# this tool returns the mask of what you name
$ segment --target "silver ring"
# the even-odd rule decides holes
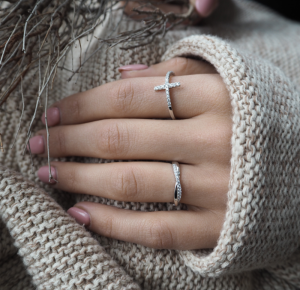
[[[182,189],[180,179],[180,170],[179,163],[177,162],[172,162],[172,165],[175,178],[175,182],[174,197],[174,205],[177,206],[179,205],[182,195]]]
[[[169,89],[172,88],[178,87],[180,86],[180,82],[170,83],[169,82],[170,75],[175,75],[174,72],[170,71],[168,72],[167,73],[165,79],[165,83],[164,85],[156,86],[154,88],[155,91],[161,90],[165,90],[166,91],[166,95],[168,107],[169,113],[172,119],[174,120],[176,119],[174,115],[171,103],[171,101]]]

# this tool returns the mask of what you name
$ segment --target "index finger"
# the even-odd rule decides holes
[[[165,90],[155,91],[153,87],[165,84],[165,77],[158,77],[136,78],[115,81],[98,87],[85,92],[82,92],[63,99],[48,109],[47,118],[49,126],[62,125],[77,124],[95,121],[103,119],[118,118],[170,118],[167,103]],[[211,110],[215,110],[219,113],[220,109],[231,112],[230,101],[227,90],[220,76],[219,75],[201,74],[202,75],[175,76],[170,78],[170,83],[180,82],[180,86],[175,88],[170,89],[173,110],[176,117],[186,119],[194,117]],[[44,116],[42,121],[45,123]]]

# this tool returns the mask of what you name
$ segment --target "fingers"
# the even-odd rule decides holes
[[[87,225],[89,229],[101,235],[111,238],[139,244],[152,248],[165,249],[187,250],[203,248],[213,248],[215,245],[222,227],[225,211],[219,212],[215,212],[203,210],[196,212],[189,211],[149,212],[141,212],[115,208],[115,207],[87,202],[82,202],[77,204],[75,208],[69,209],[68,213],[74,217],[79,223]]]
[[[91,90],[73,95],[63,99],[47,111],[48,125],[52,126],[60,124],[64,125],[84,123],[103,119],[120,118],[170,118],[166,98],[166,93],[164,90],[158,91],[154,91],[154,87],[165,83],[165,77],[148,77],[144,78],[136,78],[123,80],[109,83]],[[170,82],[180,82],[180,87],[170,89],[173,110],[176,117],[185,119],[194,117],[209,111],[224,112],[231,112],[231,107],[229,94],[220,76],[215,74],[211,75],[204,74],[202,75],[176,76],[170,78]]]
[[[231,120],[228,116],[223,118],[210,115],[202,115],[201,119],[177,120],[140,120],[128,119],[106,120],[72,126],[60,126],[51,128],[49,142],[50,153],[52,157],[81,156],[110,159],[135,160],[175,160],[182,163],[195,164],[206,161],[228,164],[230,157]],[[46,131],[40,131],[37,136],[30,140],[30,145],[32,153],[46,156],[45,147],[45,142],[41,143],[41,139],[46,140]]]
[[[57,182],[54,186],[63,191],[93,195],[115,200],[129,202],[174,202],[174,195],[175,177],[170,163],[150,162],[120,162],[104,164],[88,164],[57,162],[52,162],[52,175]],[[226,207],[226,194],[228,190],[229,176],[230,168],[225,166],[207,164],[199,166],[180,164],[181,177],[180,177],[183,193],[181,202],[185,204],[196,206],[203,208],[211,208],[222,210]],[[44,182],[49,183],[49,178],[48,165],[39,169],[38,174],[39,178]]]
[[[215,68],[210,64],[204,61],[181,57],[176,57],[161,63],[153,65],[148,68],[147,66],[138,64],[125,66],[118,68],[121,73],[122,79],[140,77],[161,76],[165,76],[168,71],[173,71],[176,76],[188,75],[197,74],[215,74],[216,72]]]

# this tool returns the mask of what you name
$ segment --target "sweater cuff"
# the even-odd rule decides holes
[[[105,251],[83,226],[78,224],[43,190],[14,171],[0,167],[0,215],[14,241],[14,245],[37,289],[119,289],[141,289],[125,272]]]
[[[230,43],[224,41],[217,37],[205,35],[187,37],[178,42],[168,49],[162,60],[166,60],[177,56],[190,57],[198,57],[207,61],[214,65],[225,83],[230,94],[233,113],[231,168],[226,217],[219,238],[217,245],[212,251],[179,251],[180,255],[187,265],[202,275],[213,277],[223,274],[235,273],[254,269],[263,268],[280,263],[292,255],[299,246],[300,236],[300,192],[299,188],[300,146],[300,98],[294,84],[275,66],[261,59],[238,52]]]

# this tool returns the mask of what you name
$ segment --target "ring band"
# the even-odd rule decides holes
[[[174,205],[177,206],[179,205],[182,195],[182,189],[180,179],[180,170],[179,163],[177,162],[172,162],[172,165],[175,178],[175,182],[174,197]]]
[[[174,120],[176,119],[174,115],[171,102],[170,93],[169,89],[172,88],[178,87],[180,86],[180,82],[170,83],[169,82],[170,75],[175,75],[174,72],[170,71],[168,72],[167,73],[165,79],[165,84],[163,85],[158,86],[154,87],[155,92],[156,91],[160,90],[164,90],[166,91],[166,95],[168,107],[169,113],[172,119]]]

